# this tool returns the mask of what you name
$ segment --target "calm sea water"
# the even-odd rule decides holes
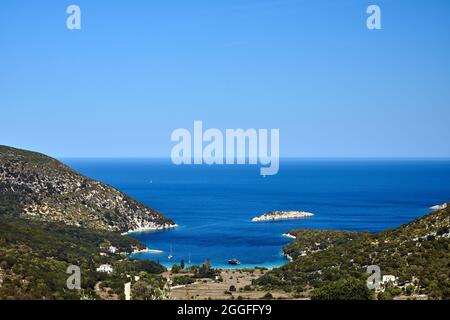
[[[276,267],[286,262],[281,253],[282,247],[291,240],[282,237],[282,233],[297,228],[304,228],[379,231],[398,226],[427,213],[430,206],[450,200],[450,160],[283,160],[278,175],[265,178],[259,175],[259,168],[255,166],[175,166],[169,160],[143,159],[62,159],[65,163],[83,174],[113,186],[173,219],[180,227],[171,231],[135,234],[134,237],[146,243],[150,248],[163,250],[164,254],[142,254],[138,258],[156,260],[168,266],[190,258],[192,263],[199,264],[209,257],[214,267],[227,267],[227,261],[232,258],[240,259],[242,266],[257,266]],[[273,210],[303,210],[315,213],[314,218],[266,223],[250,223],[252,217]],[[167,257],[172,247],[174,259],[169,261]]]

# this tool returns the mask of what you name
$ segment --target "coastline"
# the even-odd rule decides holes
[[[231,265],[224,262],[216,263],[212,262],[212,268],[219,270],[235,270],[258,269],[270,270],[282,267],[295,260],[293,257],[283,251],[285,244],[281,248],[280,257],[281,259],[275,262],[259,263],[243,263],[239,265]],[[140,260],[152,260],[157,259],[154,257],[166,253],[162,250],[152,249],[148,247],[145,249],[133,252],[129,255]],[[142,228],[130,231],[124,234],[133,236],[133,234],[159,232],[173,229],[180,226],[177,224],[172,225],[167,225],[149,228]],[[158,262],[169,270],[170,270],[174,264],[179,264],[180,261],[175,259],[170,261],[163,261],[159,262],[159,257]],[[430,207],[423,207],[423,211],[433,209],[437,210],[447,207],[447,202]],[[281,233],[280,236],[288,239],[294,241],[298,238],[288,231],[287,232]],[[202,265],[203,261],[197,261],[189,265]],[[308,214],[307,217],[315,215],[314,214],[301,211],[297,213]],[[289,211],[290,213],[294,211]]]
[[[273,262],[273,263],[251,264],[242,264],[234,266],[235,265],[221,264],[213,264],[211,267],[214,269],[227,271],[228,270],[251,270],[255,269],[272,270],[283,266],[287,263],[290,262],[286,260],[284,263],[279,263]],[[170,264],[168,263],[160,263],[170,271],[175,263]],[[199,265],[197,264],[191,264],[191,266],[194,265]]]
[[[159,231],[163,231],[173,229],[179,227],[179,225],[177,224],[170,225],[164,224],[166,225],[151,227],[143,227],[127,231],[128,232],[121,233],[121,235],[130,235],[140,233],[154,232]]]
[[[294,239],[294,240],[298,238],[296,236],[291,234],[288,232],[287,233],[283,233],[282,236],[287,238]]]
[[[163,250],[153,249],[146,248],[141,250],[136,250],[131,253],[131,255],[146,253],[155,254],[161,254],[165,252]]]
[[[429,207],[429,209],[433,211],[433,212],[436,211],[441,210],[447,208],[448,204],[449,203],[443,203],[441,204],[440,204]]]
[[[120,179],[108,181],[108,174],[113,178],[115,173],[122,175],[127,172],[127,162],[118,162],[111,167],[101,162],[85,169],[86,165],[80,165],[79,169],[106,181],[130,194],[147,199],[158,198],[156,206],[160,212],[170,212],[170,217],[180,226],[176,228],[158,228],[130,230],[143,225],[134,222],[131,228],[125,228],[121,231],[133,231],[127,234],[142,242],[151,249],[162,249],[166,253],[160,254],[144,253],[136,254],[134,258],[154,260],[169,264],[180,263],[181,257],[187,262],[189,252],[194,263],[201,264],[205,258],[210,258],[213,265],[218,264],[227,269],[231,268],[225,265],[230,258],[237,258],[243,263],[259,264],[266,261],[275,262],[278,266],[288,263],[284,257],[279,257],[280,249],[295,239],[281,234],[300,228],[313,229],[337,229],[359,231],[378,232],[395,227],[428,212],[428,207],[445,202],[446,198],[439,195],[421,198],[417,203],[402,202],[398,205],[383,205],[382,209],[376,205],[378,196],[363,205],[374,217],[357,219],[359,204],[350,201],[342,208],[338,206],[340,200],[326,195],[318,194],[317,204],[307,198],[293,202],[289,192],[290,185],[282,179],[280,189],[283,193],[273,201],[269,198],[267,203],[263,201],[264,196],[245,195],[241,191],[246,189],[246,185],[238,186],[239,194],[235,198],[223,197],[218,184],[217,189],[209,189],[206,185],[197,183],[201,177],[186,175],[182,176],[195,184],[195,194],[189,194],[180,199],[180,204],[174,205],[172,197],[156,188],[156,174],[164,168],[160,164],[142,163],[142,170],[137,167],[136,182],[150,169],[150,172],[139,186],[139,190],[144,190],[142,195],[136,194]],[[313,212],[316,216],[309,218],[261,223],[252,223],[250,219],[259,214],[272,210],[301,210]],[[314,170],[320,171],[329,167],[315,164],[313,168],[307,167],[315,177],[328,179],[321,174],[317,176]],[[110,169],[107,173],[96,175],[96,167],[101,164]],[[218,182],[222,181],[222,172],[208,172],[204,173],[216,178]],[[167,258],[171,245],[175,256],[170,262]],[[292,190],[292,195],[296,197],[308,188],[296,190]],[[168,170],[168,179],[174,179],[178,173]],[[229,249],[231,245],[240,246],[241,241],[243,246],[233,251]],[[173,189],[182,192],[183,188],[173,183]],[[292,163],[292,172],[296,172],[298,164]],[[148,179],[153,179],[154,184],[148,187]],[[240,176],[245,173],[238,170],[235,175]],[[223,178],[227,177],[228,172],[223,172]],[[402,188],[398,197],[403,197]],[[207,189],[213,193],[207,194]],[[257,181],[249,180],[252,184]]]

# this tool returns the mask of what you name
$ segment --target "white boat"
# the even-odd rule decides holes
[[[228,264],[233,265],[239,265],[242,263],[237,259],[233,258],[234,259],[230,259],[228,262]]]

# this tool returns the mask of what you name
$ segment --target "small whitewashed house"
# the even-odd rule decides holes
[[[99,266],[96,270],[98,272],[108,273],[112,273],[113,271],[113,269],[111,265],[107,264],[103,264]]]
[[[384,275],[382,278],[382,283],[383,285],[387,285],[387,284],[391,283],[395,285],[397,282],[397,277],[396,277],[393,275]]]
[[[108,250],[109,253],[114,254],[116,253],[118,249],[116,247],[112,246],[110,246]]]

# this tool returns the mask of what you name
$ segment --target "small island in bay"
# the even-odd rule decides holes
[[[314,214],[309,212],[301,211],[272,211],[253,218],[251,222],[264,222],[281,220],[296,219],[300,219],[302,218],[314,216]]]

